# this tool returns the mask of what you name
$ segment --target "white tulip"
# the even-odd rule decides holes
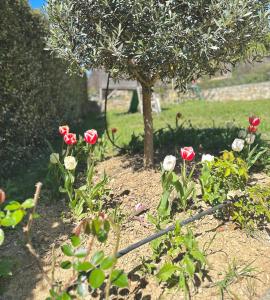
[[[163,162],[163,169],[166,171],[173,171],[175,167],[176,163],[176,157],[171,155],[167,156],[166,156]]]
[[[202,156],[202,160],[200,161],[205,162],[210,162],[214,161],[214,159],[215,157],[209,154],[203,154]]]
[[[255,139],[255,135],[253,134],[248,134],[246,137],[245,142],[246,140],[246,143],[250,145],[254,143]]]
[[[247,134],[246,130],[240,130],[238,136],[240,138],[245,138]]]
[[[66,169],[69,170],[73,170],[75,169],[77,165],[77,161],[76,161],[75,157],[71,156],[68,156],[64,158],[64,164]]]
[[[241,152],[243,150],[245,142],[243,139],[239,139],[237,138],[233,141],[232,146],[232,150],[237,152]]]
[[[51,153],[50,158],[50,163],[53,164],[57,164],[59,161],[59,154],[57,153]]]

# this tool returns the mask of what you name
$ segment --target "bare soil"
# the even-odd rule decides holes
[[[202,284],[192,294],[192,299],[222,299],[220,292],[215,283],[223,279],[228,266],[234,262],[241,267],[251,263],[256,270],[253,277],[240,278],[230,285],[227,292],[225,292],[224,299],[269,299],[265,296],[270,286],[270,228],[266,230],[257,232],[253,237],[238,228],[231,222],[223,223],[212,216],[209,216],[195,222],[192,226],[201,247],[207,248],[208,273]],[[118,213],[122,215],[121,228],[122,232],[120,244],[121,249],[153,233],[155,228],[147,222],[146,214],[141,215],[140,218],[131,218],[136,204],[141,203],[148,207],[150,212],[154,215],[161,196],[160,172],[153,170],[143,170],[141,157],[118,156],[107,160],[99,164],[97,170],[97,176],[102,176],[104,169],[110,178],[111,198],[112,206],[119,205]],[[59,282],[67,283],[70,277],[70,272],[60,269],[59,264],[64,259],[60,248],[67,240],[76,225],[68,213],[67,204],[63,201],[55,202],[45,201],[41,198],[39,210],[41,217],[35,221],[33,231],[33,243],[42,260],[46,272],[50,277],[53,256],[56,260],[55,277]],[[47,299],[49,286],[33,259],[24,248],[21,231],[11,231],[1,249],[1,257],[10,257],[15,265],[13,276],[9,279],[0,281],[2,293],[0,300],[32,299],[36,300]],[[146,274],[141,271],[142,257],[149,257],[151,250],[148,244],[119,259],[118,267],[124,269],[129,275],[129,289],[114,290],[111,299],[153,299],[184,299],[183,293],[175,290],[169,290],[164,286],[159,284],[156,279]],[[263,174],[253,176],[253,183],[270,184],[270,178]],[[115,236],[111,234],[106,252],[113,251]],[[196,213],[195,211],[177,216],[181,219],[185,218]],[[102,296],[93,294],[84,299],[102,299]]]

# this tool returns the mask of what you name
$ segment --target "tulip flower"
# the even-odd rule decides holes
[[[166,171],[170,172],[174,170],[176,163],[176,157],[171,155],[167,156],[166,156],[163,162],[163,169]]]
[[[76,134],[70,133],[66,133],[68,134],[64,135],[64,142],[68,145],[73,145],[77,143]]]
[[[182,159],[184,160],[191,161],[194,159],[195,155],[195,153],[192,147],[185,147],[180,149],[182,150],[180,151]]]
[[[92,145],[96,144],[96,143],[98,139],[98,135],[96,130],[94,129],[93,129],[86,131],[84,134],[84,138],[85,142]]]
[[[250,125],[247,130],[248,130],[249,133],[255,133],[257,131],[257,127]]]
[[[68,156],[64,158],[64,165],[67,170],[73,170],[75,169],[77,165],[77,161],[76,161],[75,157],[71,156]]]
[[[1,189],[0,190],[0,204],[4,203],[4,202],[6,198],[5,192]]]
[[[249,116],[249,121],[250,125],[255,126],[259,126],[261,121],[260,122],[260,118],[255,116],[251,116],[250,118]]]
[[[202,160],[200,161],[205,162],[210,162],[214,161],[215,157],[209,154],[203,154],[202,156]]]
[[[117,128],[112,128],[111,130],[112,134],[115,134],[117,132]]]
[[[59,161],[59,154],[57,153],[52,153],[50,156],[50,163],[53,164],[57,164]]]
[[[238,138],[234,140],[232,144],[232,150],[237,152],[241,152],[243,150],[245,142],[243,139],[238,139]]]
[[[254,143],[255,139],[255,135],[253,134],[248,134],[245,140],[248,145],[250,145]]]
[[[69,126],[65,125],[64,126],[60,126],[59,129],[59,133],[63,136],[69,133]]]
[[[246,137],[247,133],[246,130],[240,130],[238,136],[238,137],[242,139]]]

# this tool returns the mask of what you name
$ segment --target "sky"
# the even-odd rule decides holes
[[[37,8],[41,8],[43,5],[45,1],[46,0],[29,0],[29,2],[32,8],[36,9]]]

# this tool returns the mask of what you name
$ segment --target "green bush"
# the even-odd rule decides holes
[[[0,159],[1,163],[0,176],[7,176],[16,167],[30,158],[32,154],[43,146],[45,138],[49,138],[57,129],[59,124],[68,122],[72,124],[78,121],[87,98],[86,79],[78,76],[69,76],[66,72],[66,64],[61,60],[51,56],[50,52],[45,49],[46,45],[47,28],[46,19],[40,12],[31,10],[26,0],[1,0],[0,5],[1,18],[0,23],[0,74],[0,151]]]

